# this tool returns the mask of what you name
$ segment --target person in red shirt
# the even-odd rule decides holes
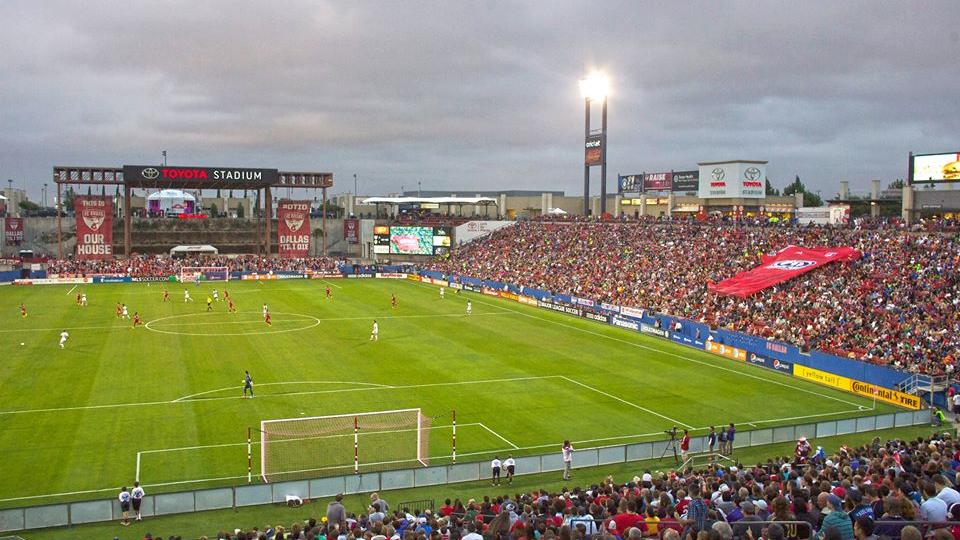
[[[236,309],[232,299],[227,298],[228,304],[228,311],[232,313],[236,313]]]
[[[690,441],[689,431],[685,429],[683,435],[680,445],[681,457],[686,462],[688,451],[689,451]]]
[[[617,536],[622,536],[631,527],[639,527],[644,522],[644,518],[637,513],[636,501],[630,500],[627,504],[626,512],[618,514],[613,517],[613,521],[616,525],[616,529],[614,533]]]
[[[454,507],[451,504],[450,499],[446,499],[444,505],[440,509],[441,515],[446,517],[451,515],[454,511]]]
[[[24,303],[21,303],[20,306],[21,317],[26,319],[27,315],[27,308],[26,308]]]
[[[121,318],[122,314],[122,308],[120,303],[117,303],[116,306],[115,311],[115,315],[117,319]]]
[[[325,294],[327,299],[332,299],[332,295],[331,290],[329,286],[327,286],[325,290]]]
[[[268,326],[272,326],[271,317],[269,313],[270,312],[265,312],[264,315],[264,321]]]
[[[165,289],[164,289],[163,293],[163,297],[162,301],[164,302],[168,302],[169,300],[169,291]]]
[[[133,328],[134,328],[142,324],[142,322],[138,312],[135,311],[133,319]]]

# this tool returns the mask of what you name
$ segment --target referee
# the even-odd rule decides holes
[[[498,455],[491,461],[492,475],[492,485],[496,486],[500,486],[501,462]]]

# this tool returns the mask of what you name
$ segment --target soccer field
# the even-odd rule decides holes
[[[735,422],[740,430],[797,423],[896,410],[891,406],[614,327],[472,293],[449,291],[442,301],[435,287],[402,280],[332,280],[333,301],[324,298],[325,281],[288,281],[181,284],[166,283],[0,288],[0,350],[4,351],[0,372],[0,449],[6,474],[0,475],[0,506],[8,507],[72,499],[112,497],[121,485],[131,485],[138,474],[149,493],[247,482],[247,430],[265,420],[415,408],[432,418],[429,440],[430,464],[450,462],[452,410],[456,410],[458,461],[490,459],[495,453],[521,455],[554,451],[565,438],[580,448],[661,438],[670,426],[689,427],[702,436],[708,426]],[[228,289],[240,312],[229,314],[223,301],[208,314],[205,299],[212,287]],[[114,315],[117,301],[140,313],[147,326],[134,329]],[[257,398],[241,399],[241,381],[245,369],[252,374]],[[379,459],[372,438],[364,442],[361,462]],[[269,303],[274,325],[266,327],[260,313],[262,303]],[[259,437],[254,430],[254,480],[259,472]],[[88,294],[88,307],[75,306],[75,296],[81,289]],[[380,341],[369,341],[372,320],[379,320]],[[57,345],[62,330],[71,334],[64,350]],[[352,472],[352,462],[326,457],[347,468],[336,473]],[[183,288],[189,290],[195,302],[183,303]],[[21,319],[18,306],[23,301],[30,315]],[[161,302],[163,288],[169,288],[171,302]],[[466,300],[473,301],[473,314],[465,316]],[[391,308],[391,293],[398,295],[398,307]],[[352,459],[353,435],[347,438]]]

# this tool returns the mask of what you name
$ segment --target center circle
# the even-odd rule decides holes
[[[281,319],[272,321],[275,326],[268,326],[264,323],[260,312],[242,312],[234,314],[214,313],[194,313],[175,315],[155,319],[145,323],[144,328],[154,332],[171,335],[215,337],[276,334],[308,330],[319,325],[320,319],[313,316],[295,313],[273,312],[271,316],[286,316],[292,319]],[[232,325],[262,325],[263,329],[259,330],[232,332],[196,332],[197,327],[208,325],[214,330],[219,330]],[[193,321],[167,324],[168,328],[163,328],[164,322],[187,318],[190,317],[201,318],[217,317],[223,319],[216,322]],[[168,327],[183,326],[187,331],[175,330]],[[241,318],[255,314],[257,318],[247,319]],[[294,327],[284,327],[286,323],[293,323]],[[279,323],[281,327],[275,327]]]

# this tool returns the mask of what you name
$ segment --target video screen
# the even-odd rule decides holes
[[[433,255],[433,245],[434,229],[430,227],[394,226],[390,228],[390,254],[416,255]]]
[[[949,153],[945,154],[921,155],[914,155],[913,182],[932,181],[956,181],[960,180],[960,153]]]
[[[390,254],[390,228],[387,226],[374,226],[374,235],[373,252],[376,254]]]

